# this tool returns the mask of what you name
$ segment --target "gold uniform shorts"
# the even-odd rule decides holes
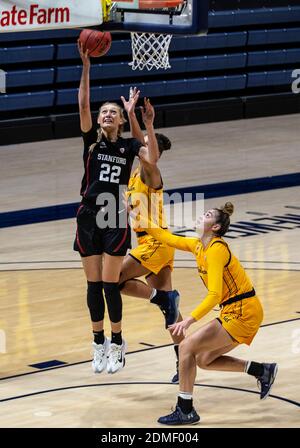
[[[259,297],[255,296],[253,297],[244,299],[225,306],[222,309],[221,314],[219,318],[224,328],[230,335],[234,339],[241,344],[243,343],[250,345],[260,326],[263,319],[263,310]]]
[[[147,269],[153,273],[158,274],[162,269],[166,267],[170,267],[171,271],[173,270],[174,256],[175,249],[169,246],[158,241],[149,235],[145,235],[137,238],[138,246],[130,251],[130,255],[137,260]]]

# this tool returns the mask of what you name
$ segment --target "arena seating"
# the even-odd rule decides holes
[[[243,102],[252,97],[291,92],[292,74],[294,69],[300,68],[300,18],[300,6],[217,11],[209,11],[209,34],[205,36],[174,36],[170,49],[170,60],[172,68],[168,70],[133,72],[129,66],[131,54],[130,36],[125,34],[115,34],[111,49],[107,56],[100,59],[93,59],[91,74],[91,100],[93,104],[106,100],[118,100],[121,95],[126,93],[130,85],[135,84],[142,90],[142,94],[156,98],[159,104],[180,102],[193,99],[201,100],[235,98],[243,98]],[[64,113],[77,112],[76,106],[78,86],[81,74],[81,62],[79,58],[76,43],[79,32],[75,30],[60,30],[45,32],[0,34],[0,68],[6,72],[6,92],[0,95],[0,124],[8,119],[7,111],[13,114],[13,118],[48,116],[54,117]]]

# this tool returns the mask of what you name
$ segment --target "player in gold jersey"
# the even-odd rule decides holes
[[[171,333],[176,336],[185,335],[186,330],[210,311],[219,303],[221,310],[220,316],[205,325],[184,339],[179,348],[179,379],[180,385],[177,405],[174,412],[158,419],[159,424],[176,425],[196,423],[201,419],[193,407],[192,396],[197,366],[204,369],[221,371],[244,372],[256,377],[261,390],[260,399],[266,398],[269,394],[277,373],[277,364],[257,363],[223,355],[243,343],[250,345],[259,328],[263,318],[263,309],[250,280],[237,258],[232,253],[228,245],[222,238],[228,230],[234,206],[228,201],[224,207],[209,210],[198,220],[196,228],[199,238],[191,238],[176,236],[148,222],[148,233],[158,240],[175,248],[193,253],[196,259],[199,274],[208,290],[208,294],[200,304],[192,311],[190,316],[170,326]]]
[[[178,303],[179,295],[177,291],[172,291],[171,273],[173,269],[174,249],[165,244],[158,241],[147,233],[147,228],[142,228],[136,219],[132,227],[136,233],[138,244],[124,259],[120,277],[121,293],[127,295],[147,299],[160,307],[166,318],[166,328],[168,327],[167,316],[164,309],[171,302]],[[153,211],[151,220],[156,220],[161,228],[168,229],[164,214],[163,205],[163,183],[160,171],[156,164],[151,166],[141,162],[130,178],[128,186],[128,200],[133,207],[139,202],[139,209],[143,215],[148,214],[149,209]],[[134,88],[128,102],[123,98],[124,107],[127,112],[130,124],[132,136],[147,145],[148,136],[143,135],[135,114],[135,106],[139,97],[139,91]],[[144,123],[153,123],[155,114],[154,109],[149,100],[145,99],[142,115]],[[162,134],[155,134],[160,155],[171,148],[171,141]],[[175,335],[172,337],[177,358],[177,370],[172,380],[174,382],[178,382],[178,345],[184,337]],[[146,276],[147,284],[136,278]],[[181,319],[180,313],[175,318]],[[168,315],[174,316],[171,310]]]

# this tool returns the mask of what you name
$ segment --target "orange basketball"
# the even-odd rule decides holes
[[[94,57],[99,57],[105,55],[109,50],[111,46],[111,41],[112,41],[110,32],[103,32],[95,30],[87,29],[83,29],[79,37],[81,44],[82,42],[84,53],[87,49],[89,56]]]

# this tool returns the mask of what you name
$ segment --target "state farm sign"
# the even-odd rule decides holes
[[[0,32],[17,31],[26,31],[62,28],[83,27],[95,25],[102,23],[102,8],[100,0],[40,0],[36,1],[24,0],[18,1],[0,0]]]

